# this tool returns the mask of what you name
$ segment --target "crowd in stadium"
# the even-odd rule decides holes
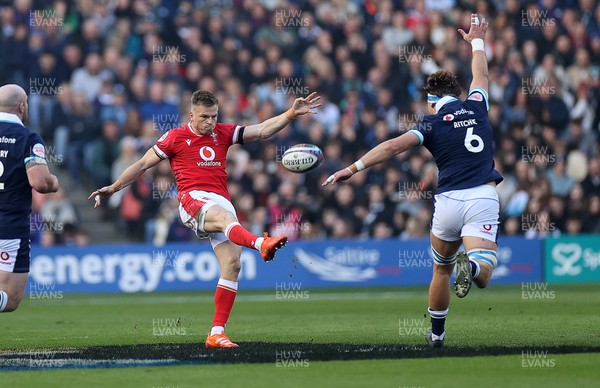
[[[562,234],[600,233],[600,5],[593,0],[488,1],[378,0],[295,1],[273,0],[104,0],[52,1],[16,0],[10,5],[0,2],[0,84],[17,83],[29,91],[29,127],[42,135],[54,157],[50,168],[68,171],[71,186],[83,186],[90,190],[109,184],[152,145],[163,132],[187,122],[191,92],[200,89],[213,91],[219,99],[219,121],[244,125],[260,122],[286,110],[296,96],[317,91],[324,102],[317,115],[297,119],[271,141],[252,143],[231,150],[228,166],[230,192],[241,222],[253,233],[287,234],[290,239],[370,237],[407,239],[428,236],[437,176],[436,164],[423,146],[361,173],[335,191],[319,185],[330,174],[351,163],[376,144],[406,131],[426,114],[425,96],[421,88],[428,75],[441,68],[454,72],[466,92],[469,84],[471,49],[455,30],[467,27],[473,10],[491,20],[485,48],[489,63],[490,99],[489,119],[495,133],[496,167],[506,178],[498,187],[501,203],[501,234],[533,237]],[[167,162],[162,164],[110,200],[100,213],[133,241],[191,241],[195,236],[178,220],[176,187]],[[61,227],[33,237],[40,244],[85,244],[90,240],[65,190],[34,202],[33,223],[59,222]],[[315,144],[324,151],[324,165],[309,174],[294,174],[281,167],[280,158],[288,146],[303,142]]]

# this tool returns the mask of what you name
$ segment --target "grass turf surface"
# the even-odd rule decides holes
[[[548,286],[553,293],[542,295],[535,299],[524,299],[520,286],[475,290],[464,300],[452,299],[447,327],[445,358],[330,362],[315,361],[322,359],[335,359],[335,349],[328,351],[333,357],[324,358],[310,353],[312,343],[317,350],[323,344],[339,344],[338,353],[347,344],[380,345],[377,349],[392,346],[392,357],[418,357],[425,352],[423,334],[429,323],[425,316],[427,296],[426,289],[323,291],[310,290],[299,300],[275,300],[275,291],[264,293],[240,292],[227,331],[234,341],[273,341],[263,359],[264,365],[213,365],[122,369],[9,372],[2,374],[3,382],[18,376],[20,381],[34,382],[44,378],[45,386],[54,378],[82,379],[102,376],[102,382],[121,381],[129,376],[149,386],[184,386],[202,376],[218,376],[217,369],[238,377],[242,386],[266,381],[250,377],[263,373],[287,376],[300,385],[318,384],[318,380],[332,373],[339,377],[358,376],[345,384],[369,381],[378,386],[438,385],[446,380],[435,376],[433,365],[447,365],[449,374],[454,373],[450,366],[462,366],[464,375],[468,375],[468,366],[476,364],[494,371],[491,377],[507,383],[517,381],[539,383],[546,381],[556,386],[566,385],[565,376],[576,374],[584,387],[594,372],[587,360],[600,361],[597,353],[558,355],[552,354],[576,351],[600,351],[600,292],[596,286]],[[57,348],[87,348],[91,346],[181,344],[190,352],[198,343],[198,354],[207,354],[202,344],[210,325],[213,310],[212,295],[208,293],[115,295],[64,295],[58,300],[25,300],[18,313],[1,315],[0,330],[5,333],[0,340],[0,350],[48,349],[53,359]],[[291,353],[295,348],[284,344],[305,343],[303,356],[309,365],[276,367],[277,358],[298,361]],[[522,368],[523,353],[535,354],[533,360],[556,359],[554,364]],[[513,355],[466,358],[452,358],[457,355],[502,354],[497,348]],[[172,376],[171,383],[159,383],[159,377]],[[223,356],[211,360],[223,363]]]
[[[300,368],[278,367],[274,364],[203,365],[116,369],[76,369],[24,372],[7,372],[1,374],[3,386],[18,387],[63,387],[67,386],[104,387],[197,387],[201,386],[242,387],[432,387],[482,386],[482,380],[495,386],[516,387],[559,387],[576,386],[580,388],[597,386],[599,354],[547,355],[556,365],[551,368],[523,368],[521,355],[465,358],[455,358],[382,360],[311,362]]]

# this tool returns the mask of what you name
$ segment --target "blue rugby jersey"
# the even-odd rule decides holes
[[[34,160],[39,164],[46,164],[44,144],[40,136],[26,128],[16,115],[0,112],[0,239],[28,238],[30,234],[30,218],[32,202],[32,189],[29,183],[25,166],[29,161]]]
[[[503,179],[502,175],[496,170],[493,158],[492,135],[492,129],[487,116],[489,106],[487,92],[479,87],[470,91],[467,100],[462,101],[450,96],[444,97],[437,103],[442,105],[436,114],[427,116],[409,131],[418,137],[421,145],[425,146],[432,154],[439,170],[437,194],[448,191],[472,188],[493,181],[500,183]]]

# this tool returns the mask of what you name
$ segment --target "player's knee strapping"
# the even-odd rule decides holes
[[[469,260],[478,260],[486,263],[490,265],[494,269],[497,265],[497,252],[493,250],[485,249],[472,249],[467,252],[467,257],[468,255]]]
[[[8,303],[8,296],[6,292],[4,291],[0,291],[0,312],[2,312],[5,310]]]
[[[201,208],[196,217],[198,225],[196,229],[200,232],[206,233],[204,229],[205,220],[207,212],[211,207],[215,205],[215,203],[208,202]]]
[[[436,251],[432,245],[431,249],[432,255],[435,263],[439,265],[452,265],[456,263],[456,252],[453,256],[447,257],[443,256]]]

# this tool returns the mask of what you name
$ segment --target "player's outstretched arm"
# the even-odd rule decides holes
[[[399,154],[411,148],[420,144],[419,138],[414,133],[408,132],[396,138],[384,142],[378,145],[365,154],[364,156],[348,167],[338,171],[329,177],[322,184],[322,186],[326,186],[329,184],[334,184],[339,181],[344,181],[348,179],[357,172],[377,164],[388,160],[394,156]]]
[[[292,121],[295,117],[309,113],[314,114],[318,113],[315,109],[322,105],[318,102],[320,98],[315,91],[304,98],[300,97],[295,100],[292,106],[284,113],[266,120],[262,123],[248,126],[245,127],[243,135],[243,141],[248,142],[256,140],[262,140],[267,139],[280,131]]]
[[[95,191],[88,197],[88,200],[94,198],[95,202],[94,209],[100,205],[101,199],[106,199],[112,196],[116,192],[121,190],[139,178],[145,171],[159,163],[162,159],[158,157],[153,149],[151,147],[143,157],[126,169],[112,185],[106,186]]]
[[[484,89],[487,94],[489,85],[488,74],[488,66],[484,48],[484,39],[489,23],[483,18],[480,20],[477,14],[472,14],[470,29],[468,35],[464,30],[460,29],[457,31],[462,35],[463,39],[471,44],[473,53],[472,64],[472,73],[473,79],[469,91],[478,88]]]

